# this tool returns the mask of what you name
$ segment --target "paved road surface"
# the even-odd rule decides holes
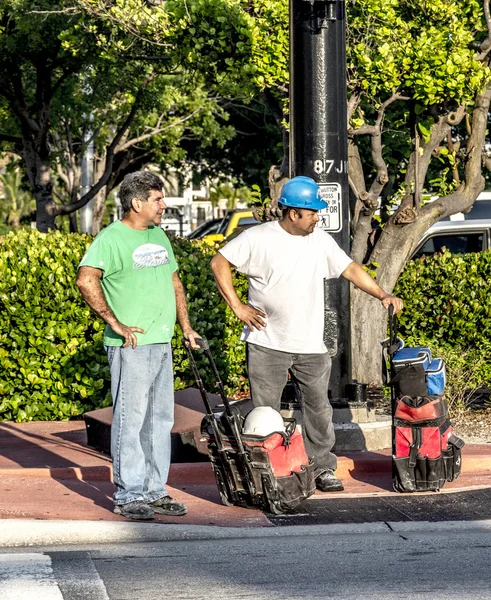
[[[238,529],[228,538],[118,544],[76,548],[71,547],[4,550],[0,555],[0,598],[7,600],[251,600],[325,599],[338,598],[349,600],[478,600],[491,598],[491,531],[489,522],[480,530],[478,524],[454,530],[429,524],[407,524],[370,531],[362,527],[338,529],[334,526],[280,528],[268,533],[261,529],[245,536]]]

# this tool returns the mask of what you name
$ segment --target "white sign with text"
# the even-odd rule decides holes
[[[338,183],[321,184],[320,182],[319,186],[322,199],[328,203],[327,208],[318,211],[319,220],[318,227],[330,232],[339,232],[342,228],[342,202],[341,185]]]

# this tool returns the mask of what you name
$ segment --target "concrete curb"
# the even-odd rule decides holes
[[[491,530],[491,520],[479,521],[415,522],[382,522],[358,524],[343,524],[300,526],[283,526],[279,528],[248,528],[170,525],[154,523],[79,521],[4,520],[0,524],[0,549],[27,547],[76,546],[107,544],[191,541],[262,537],[282,537],[320,535],[384,534],[439,533],[447,532],[458,533],[480,532],[489,534]]]

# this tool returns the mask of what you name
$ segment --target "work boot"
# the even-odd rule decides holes
[[[155,513],[168,516],[181,516],[185,515],[188,511],[185,505],[174,500],[169,496],[165,496],[155,501],[148,504]]]
[[[117,514],[121,515],[129,519],[136,520],[153,520],[155,517],[154,510],[146,503],[140,500],[139,500],[119,505],[115,505],[113,512]]]
[[[345,489],[342,483],[334,474],[333,469],[327,469],[316,476],[315,481],[317,489],[324,492],[341,491]]]

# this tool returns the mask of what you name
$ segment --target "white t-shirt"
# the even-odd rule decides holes
[[[317,228],[308,236],[291,235],[282,228],[277,220],[248,229],[221,249],[220,253],[241,272],[249,277],[249,304],[265,312],[267,325],[260,331],[244,327],[241,339],[265,347],[286,352],[308,354],[323,353],[327,351],[323,340],[324,324],[324,279],[339,277],[352,261],[327,232]]]

